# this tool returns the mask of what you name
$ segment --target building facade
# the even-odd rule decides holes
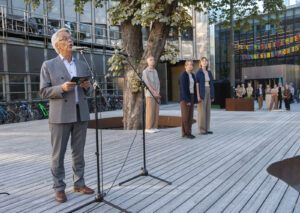
[[[286,8],[286,10],[279,14],[280,20],[279,26],[268,21],[273,17],[266,15],[261,16],[265,23],[255,20],[249,20],[251,28],[247,30],[240,29],[235,31],[235,60],[236,82],[252,81],[254,84],[263,83],[278,83],[293,82],[296,86],[300,87],[300,77],[298,73],[300,64],[300,5],[294,5]],[[221,24],[215,25],[215,47],[216,73],[217,79],[223,79],[227,77],[229,72],[229,56],[228,52],[229,36],[229,31],[223,28]]]
[[[122,79],[112,78],[106,78],[108,68],[107,61],[109,57],[113,54],[115,45],[121,42],[121,38],[119,26],[110,26],[107,10],[118,3],[117,1],[104,1],[103,7],[99,8],[95,8],[92,1],[85,4],[83,14],[75,13],[74,0],[53,0],[50,10],[45,1],[41,0],[41,3],[38,8],[34,9],[22,0],[0,0],[0,102],[10,102],[22,100],[31,101],[40,99],[38,93],[40,68],[44,60],[50,59],[56,57],[56,53],[52,47],[50,39],[52,34],[58,29],[62,27],[68,28],[71,32],[74,39],[74,44],[80,46],[84,45],[90,47],[92,53],[84,53],[89,63],[91,63],[95,71],[97,78],[103,86],[104,92],[108,94],[122,95]],[[176,45],[180,51],[178,59],[178,64],[174,65],[163,63],[159,65],[159,73],[162,84],[162,94],[165,100],[176,100],[169,91],[172,91],[171,78],[177,78],[176,67],[181,67],[181,61],[187,59],[197,60],[202,55],[209,56],[209,43],[207,38],[209,34],[207,22],[203,22],[205,16],[191,8],[189,11],[193,18],[193,27],[179,34],[176,32],[170,32],[168,41]],[[75,57],[82,59],[81,53],[75,53]],[[176,81],[175,85],[178,86]]]

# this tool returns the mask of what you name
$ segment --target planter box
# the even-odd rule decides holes
[[[254,111],[254,99],[241,99],[227,98],[226,101],[226,111]]]

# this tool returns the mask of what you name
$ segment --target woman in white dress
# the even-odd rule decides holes
[[[270,108],[272,97],[270,85],[267,85],[266,88],[265,92],[266,96],[265,99],[266,101],[266,105],[267,109],[271,109]]]

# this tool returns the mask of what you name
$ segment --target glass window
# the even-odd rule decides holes
[[[179,35],[178,34],[178,29],[176,28],[171,28],[169,32],[168,39],[171,40],[178,40]]]
[[[40,5],[36,8],[34,9],[31,7],[30,6],[31,17],[37,17],[42,18],[44,13],[44,9],[42,8],[44,8],[43,1],[40,1]]]
[[[91,17],[92,13],[91,12],[92,6],[90,1],[88,2],[84,5],[84,9],[83,14],[80,14],[80,22],[91,23]]]
[[[48,11],[48,17],[51,18],[56,19],[60,19],[61,16],[60,11],[60,0],[52,0],[52,5],[50,9]]]
[[[40,73],[40,71],[42,64],[44,60],[44,49],[42,48],[29,47],[28,49],[29,59],[29,72],[32,73]]]
[[[19,100],[24,100],[25,98],[25,93],[26,93],[25,89],[26,79],[26,75],[22,75],[16,74],[14,75],[10,75],[9,78],[10,93],[11,99],[12,101]]]
[[[192,41],[193,39],[193,29],[194,28],[190,27],[189,28],[184,30],[184,31],[181,32],[181,36],[183,41]]]
[[[11,12],[15,15],[24,16],[24,11],[26,10],[26,6],[23,0],[22,1],[20,0],[12,0],[12,5],[13,11]]]
[[[68,29],[71,33],[72,36],[75,40],[77,37],[77,26],[76,22],[66,21],[65,22],[64,27]]]
[[[4,6],[7,7],[7,0],[0,0],[0,6]]]
[[[107,32],[106,25],[96,25],[95,30],[95,39],[97,44],[107,44]]]
[[[24,46],[12,45],[8,44],[7,47],[7,51],[8,69],[10,72],[21,73],[25,72],[25,60],[24,53],[25,55],[25,50]],[[17,61],[18,63],[15,62]]]
[[[5,93],[4,95],[5,87],[5,83],[4,85],[5,81],[5,76],[0,74],[0,101],[5,101]]]
[[[103,75],[103,55],[97,54],[93,54],[92,56],[93,58],[94,68],[96,75]]]
[[[2,45],[1,43],[0,46],[0,72],[3,72],[4,70],[3,56]]]
[[[90,24],[84,24],[80,23],[80,40],[88,42],[91,42],[92,40],[92,25]]]
[[[105,7],[100,7],[102,8],[95,8],[95,22],[101,24],[105,24],[107,23],[106,20],[107,13],[106,15]],[[105,4],[105,1],[104,2]]]
[[[61,28],[61,24],[60,20],[54,19],[48,19],[48,35],[50,35],[50,36],[54,34],[57,30]]]
[[[71,0],[64,0],[64,10],[65,20],[68,21],[76,21],[76,14],[75,9],[74,0],[73,1]]]
[[[110,26],[110,38],[113,40],[117,40],[121,38],[120,34],[120,30],[119,26]]]
[[[39,86],[40,76],[38,75],[31,75],[30,77],[31,81],[31,85],[32,97],[34,99],[38,99],[40,98],[38,93],[39,91]]]

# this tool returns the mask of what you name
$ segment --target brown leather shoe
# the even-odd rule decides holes
[[[55,200],[60,203],[63,203],[67,201],[67,199],[66,195],[64,191],[57,191],[59,192],[55,192]]]
[[[74,192],[79,192],[83,194],[93,194],[94,192],[94,190],[86,186],[82,187],[80,187],[74,186]]]

